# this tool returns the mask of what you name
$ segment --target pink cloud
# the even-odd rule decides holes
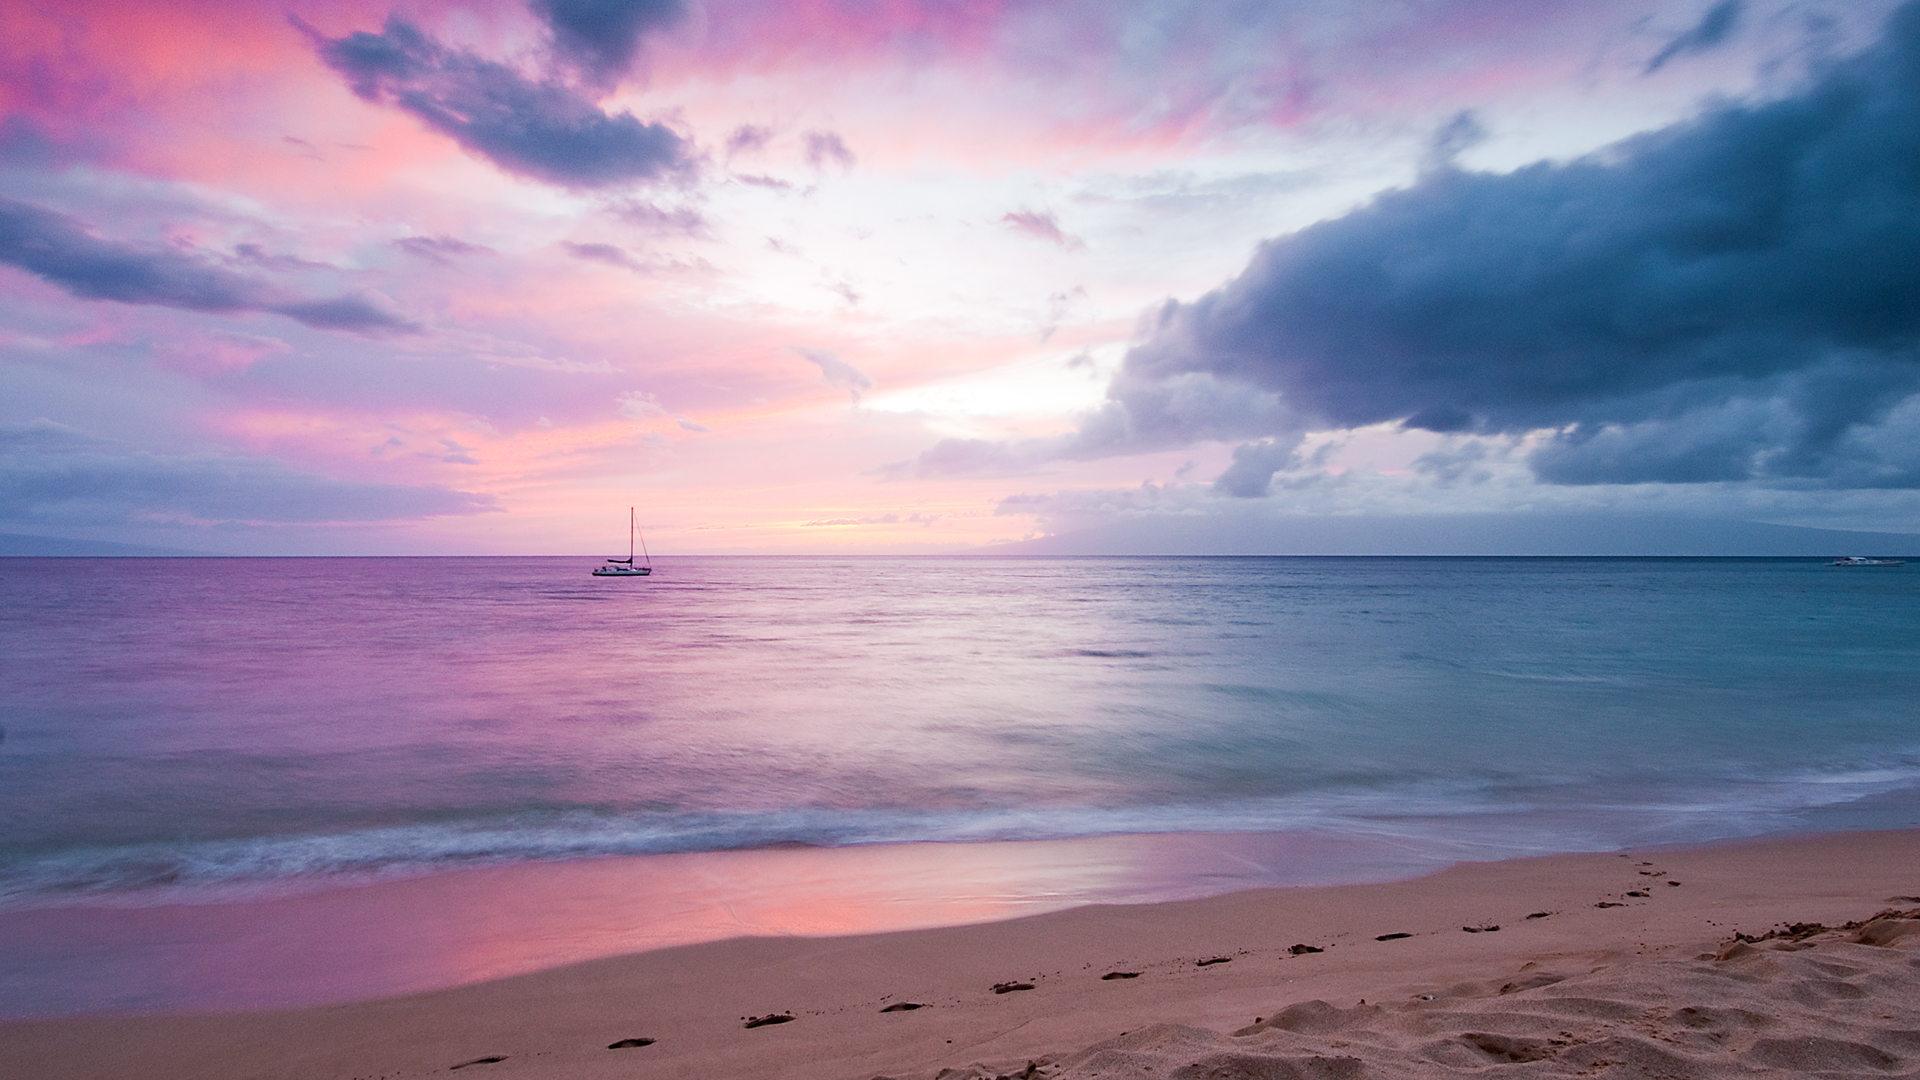
[[[8,197],[82,220],[102,241],[285,290],[290,297],[375,296],[421,331],[375,340],[270,311],[137,305],[61,290],[23,272],[0,267],[1,364],[36,365],[35,379],[66,380],[42,411],[119,419],[143,407],[148,427],[182,444],[201,440],[280,457],[319,474],[500,493],[511,514],[554,515],[634,486],[676,490],[672,505],[687,534],[704,524],[755,530],[761,542],[812,521],[911,519],[904,483],[877,488],[871,469],[909,459],[955,431],[966,438],[1039,437],[1073,429],[1068,413],[935,415],[944,383],[1025,403],[1024,371],[1054,378],[1075,349],[1113,359],[1145,304],[1212,288],[1270,225],[1264,215],[1280,198],[1222,180],[1205,200],[1140,207],[1187,182],[1166,177],[1240,169],[1272,171],[1272,147],[1311,139],[1316,130],[1365,131],[1380,143],[1493,99],[1515,99],[1590,77],[1595,54],[1618,45],[1640,9],[1582,1],[1193,5],[1183,10],[1145,0],[704,0],[635,39],[640,55],[617,75],[579,50],[556,60],[551,34],[522,0],[410,0],[400,7],[433,55],[511,70],[510,90],[553,84],[606,115],[668,126],[686,138],[694,175],[587,191],[517,175],[397,103],[400,89],[360,98],[287,18],[289,11],[330,42],[380,33],[395,7],[389,0],[64,0],[0,5],[0,164],[21,189]],[[922,531],[973,528],[964,507],[987,507],[1010,491],[1002,482],[950,479]],[[1036,242],[1075,252],[1097,237],[1101,259],[1051,258]],[[1049,465],[1110,481],[1095,463]],[[887,401],[936,401],[887,414]]]
[[[1081,238],[1062,232],[1056,215],[1052,211],[1042,212],[1023,210],[1006,213],[1000,220],[1014,231],[1030,237],[1052,243],[1069,250],[1082,250],[1087,246]]]

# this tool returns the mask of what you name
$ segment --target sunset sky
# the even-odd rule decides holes
[[[938,551],[1146,518],[1523,512],[1677,513],[1834,528],[1920,531],[1920,9],[1873,0],[1301,0],[1289,3],[975,0],[21,1],[0,5],[0,531],[237,553],[610,553],[634,504],[654,552]]]

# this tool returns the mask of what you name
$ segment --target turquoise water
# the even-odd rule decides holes
[[[1850,807],[1909,806],[1920,789],[1920,568],[1837,569],[1812,560],[1263,558],[1095,559],[673,559],[646,580],[591,579],[582,559],[0,560],[0,911],[384,877],[580,856],[1193,831],[1370,837],[1499,855],[1710,839],[1808,827]]]

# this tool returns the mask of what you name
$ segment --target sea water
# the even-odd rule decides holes
[[[85,559],[0,559],[0,917],[73,908],[243,904],[315,889],[616,856],[724,857],[724,853],[913,844],[923,862],[997,843],[1186,834],[1289,837],[1288,869],[1253,883],[1378,877],[1376,863],[1340,854],[1392,850],[1417,863],[1706,840],[1806,828],[1911,824],[1920,793],[1920,574],[1915,568],[1835,568],[1820,560],[1327,558],[676,558],[647,579],[592,578],[583,559]],[[1212,869],[1167,873],[1146,887],[1107,877],[1088,897],[1156,898],[1248,883]],[[41,954],[34,975],[0,985],[0,1014],[25,1014],[62,959]],[[143,1008],[219,1001],[190,995]]]

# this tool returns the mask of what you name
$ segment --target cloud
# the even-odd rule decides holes
[[[1455,115],[1434,133],[1422,162],[1424,172],[1453,166],[1459,155],[1484,141],[1489,134],[1471,110],[1463,110]]]
[[[648,421],[656,419],[672,419],[679,429],[695,434],[711,434],[712,428],[683,415],[670,412],[660,404],[654,394],[641,391],[630,391],[616,398],[618,413],[629,420]]]
[[[453,257],[481,254],[498,254],[493,248],[468,243],[451,237],[410,236],[394,241],[394,246],[409,254],[443,266],[451,266]]]
[[[1022,210],[1006,213],[1001,220],[1016,232],[1057,245],[1068,250],[1084,249],[1087,245],[1079,238],[1063,232],[1054,213]]]
[[[1628,140],[1583,159],[1488,175],[1441,167],[1345,216],[1264,243],[1238,278],[1188,304],[1170,301],[1153,314],[1108,391],[1108,403],[1051,452],[1077,456],[1203,439],[1288,440],[1297,432],[1393,423],[1439,432],[1514,436],[1546,432],[1529,460],[1537,479],[1553,484],[1749,482],[1780,486],[1892,486],[1920,484],[1912,437],[1901,429],[1920,387],[1920,39],[1920,4],[1898,10],[1876,47],[1824,71],[1797,94],[1761,104],[1720,103],[1693,120]],[[1251,452],[1223,479],[1241,491],[1257,491],[1269,452]]]
[[[708,231],[708,221],[699,211],[687,206],[664,208],[650,203],[635,201],[619,206],[614,212],[621,220],[656,234],[668,235],[673,234],[695,237],[705,237]]]
[[[245,264],[282,272],[295,272],[313,270],[334,270],[338,268],[328,264],[315,262],[292,256],[270,254],[259,245],[252,243],[243,243],[234,246],[235,260]]]
[[[1224,494],[1240,498],[1266,497],[1270,492],[1272,478],[1276,472],[1296,470],[1303,462],[1297,450],[1302,438],[1297,435],[1292,438],[1278,441],[1269,440],[1236,446],[1233,451],[1233,462],[1215,481],[1215,487]]]
[[[838,134],[830,131],[810,131],[804,135],[805,159],[808,165],[821,170],[830,165],[836,166],[843,170],[853,169],[857,159]]]
[[[1451,487],[1462,483],[1479,484],[1491,479],[1493,474],[1487,467],[1489,459],[1496,456],[1484,439],[1468,439],[1455,444],[1441,447],[1420,456],[1411,463],[1412,471],[1431,477],[1439,487]]]
[[[1064,290],[1050,294],[1047,298],[1047,313],[1040,330],[1039,339],[1042,345],[1051,339],[1074,302],[1087,299],[1088,294],[1084,286],[1077,286],[1071,290]],[[1084,351],[1068,363],[1070,367],[1083,366],[1092,362],[1091,355]]]
[[[212,454],[166,455],[137,450],[44,419],[22,424],[0,424],[0,521],[11,524],[106,525],[150,522],[293,524],[397,521],[498,511],[494,497],[437,486],[412,486],[337,480],[303,472],[269,458]]]
[[[942,515],[934,514],[914,513],[903,517],[896,513],[855,518],[847,517],[806,521],[802,527],[834,527],[882,525],[908,523],[929,526],[941,519]]]
[[[1278,394],[1196,372],[1163,379],[1140,379],[1123,370],[1109,387],[1105,403],[1080,418],[1077,430],[1069,434],[1008,442],[957,438],[943,439],[911,461],[888,464],[876,470],[889,479],[936,478],[975,475],[1029,475],[1051,460],[1092,460],[1178,448],[1198,442],[1301,435],[1307,430],[1297,413],[1285,407]]]
[[[852,399],[857,405],[863,392],[873,389],[875,384],[870,377],[840,359],[834,351],[794,345],[789,345],[789,349],[797,355],[820,368],[823,377],[830,386],[847,388]]]
[[[310,37],[323,62],[347,79],[354,93],[363,99],[401,108],[507,172],[570,188],[602,188],[666,178],[691,168],[687,144],[664,124],[644,124],[628,112],[609,115],[573,89],[554,81],[533,82],[510,67],[445,47],[397,16],[390,16],[380,35],[361,31],[331,40],[295,17],[293,23]]]
[[[1027,516],[1046,532],[1067,533],[1122,522],[1188,521],[1202,528],[1230,526],[1232,522],[1270,511],[1271,504],[1221,501],[1203,484],[1177,482],[1161,485],[1150,480],[1132,488],[1077,488],[1046,492],[1022,492],[999,499],[993,509],[994,516]]]
[[[778,191],[785,191],[793,189],[795,185],[790,182],[772,176],[742,174],[735,174],[734,179],[747,185],[761,187]]]
[[[647,272],[647,266],[632,257],[626,250],[615,245],[600,243],[579,243],[562,241],[561,246],[576,258],[603,263],[643,273]]]
[[[774,134],[770,127],[755,125],[741,125],[731,132],[725,141],[725,150],[729,157],[742,153],[757,152],[765,149]]]
[[[1744,7],[1744,0],[1723,0],[1706,12],[1699,23],[1675,38],[1648,62],[1644,74],[1652,74],[1677,56],[1707,52],[1728,40],[1736,27]]]
[[[604,84],[615,79],[629,68],[647,32],[670,27],[685,17],[685,9],[680,0],[531,0],[528,8],[550,28],[556,53],[591,81]]]
[[[418,326],[392,315],[372,300],[363,296],[343,296],[334,298],[284,303],[266,309],[285,315],[315,328],[345,330],[358,332],[401,331],[416,331]]]
[[[418,331],[419,327],[362,295],[303,300],[265,282],[226,269],[194,253],[166,247],[138,245],[99,238],[79,219],[27,203],[0,197],[0,261],[30,272],[78,297],[219,313],[255,311],[281,314],[314,327],[374,334]]]
[[[1062,457],[1060,440],[1031,440],[1012,442],[965,438],[948,438],[940,441],[913,460],[888,464],[873,471],[887,480],[930,479],[965,476],[1012,477],[1030,475],[1046,463]]]
[[[641,391],[631,391],[617,398],[619,413],[624,417],[634,420],[646,420],[669,416],[667,410],[659,404],[654,394]]]
[[[256,336],[220,330],[214,330],[203,334],[176,331],[168,334],[164,341],[157,343],[152,355],[156,363],[169,370],[199,376],[244,369],[268,357],[287,355],[294,351],[291,345],[277,338]]]
[[[641,258],[616,245],[601,243],[579,243],[563,241],[560,246],[575,258],[609,265],[646,275],[661,273],[707,273],[715,268],[705,260],[696,258],[691,261],[671,258]]]

